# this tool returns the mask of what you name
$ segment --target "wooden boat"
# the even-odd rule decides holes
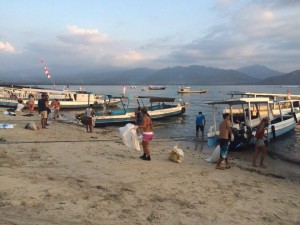
[[[197,93],[201,94],[203,93],[207,93],[207,90],[191,90],[191,88],[189,87],[182,87],[184,88],[180,88],[180,90],[176,92],[179,94],[188,94]]]
[[[164,86],[159,86],[149,85],[148,88],[148,90],[164,90],[167,88]]]
[[[89,104],[93,104],[97,107],[104,107],[105,104],[110,104],[110,106],[116,106],[120,101],[115,100],[110,102],[101,99],[101,95],[85,91],[55,90],[45,89],[23,88],[1,87],[0,90],[1,94],[0,101],[0,106],[9,107],[14,107],[18,104],[18,99],[22,98],[25,104],[29,99],[29,95],[33,95],[35,99],[34,103],[36,108],[38,105],[38,99],[40,99],[42,94],[44,93],[48,94],[50,103],[53,99],[57,99],[60,101],[60,105],[62,109],[86,108]]]
[[[273,101],[268,98],[247,98],[238,98],[218,101],[214,101],[204,102],[207,104],[212,105],[213,109],[213,116],[214,124],[209,130],[207,135],[209,139],[214,139],[219,135],[218,127],[216,123],[216,106],[228,106],[227,112],[229,112],[231,119],[231,125],[234,135],[234,139],[229,146],[229,150],[234,150],[238,148],[247,144],[253,143],[253,138],[255,134],[257,126],[264,117],[269,117],[270,121],[268,125],[265,130],[265,141],[273,139],[286,133],[292,130],[296,125],[297,120],[294,115],[288,114],[284,114],[280,109],[279,112],[280,114],[273,113],[274,105],[278,105],[279,109],[282,102],[278,101]]]
[[[152,119],[159,119],[171,116],[181,115],[181,114],[185,113],[185,108],[186,104],[180,101],[179,103],[175,103],[175,98],[158,97],[148,96],[125,97],[123,96],[108,96],[109,101],[114,99],[118,99],[121,101],[122,109],[114,109],[110,110],[109,108],[102,112],[96,112],[95,117],[95,126],[99,126],[114,125],[128,123],[135,123],[135,111],[139,105],[141,107],[146,107],[148,112]]]

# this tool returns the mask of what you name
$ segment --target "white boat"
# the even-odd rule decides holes
[[[233,91],[228,93],[233,99],[233,96],[243,96],[259,98],[262,97],[267,97],[272,100],[280,100],[278,102],[280,103],[271,105],[273,114],[276,115],[284,114],[288,114],[292,115],[296,118],[298,123],[300,123],[300,95],[292,95],[282,94],[266,93],[246,92]],[[267,110],[266,106],[265,108],[261,107],[260,110],[262,110],[260,111]]]
[[[191,90],[191,88],[189,87],[182,87],[184,88],[179,88],[181,89],[176,92],[179,94],[188,94],[197,93],[201,94],[203,93],[207,93],[207,90]]]
[[[101,126],[121,124],[127,123],[135,121],[135,111],[138,106],[142,107],[146,107],[149,114],[152,119],[158,119],[171,116],[180,115],[185,113],[186,107],[185,109],[186,104],[180,101],[177,103],[175,103],[175,98],[158,97],[146,96],[126,97],[122,96],[109,96],[109,100],[117,99],[121,101],[122,109],[113,109],[111,110],[107,108],[104,112],[96,112],[95,117],[95,126]]]
[[[108,102],[101,99],[101,95],[89,92],[83,91],[56,90],[46,89],[22,88],[1,87],[0,90],[1,94],[0,101],[0,106],[10,107],[14,107],[18,104],[18,99],[22,98],[25,104],[29,99],[29,95],[32,94],[35,99],[35,107],[38,107],[38,99],[40,99],[42,94],[45,93],[49,95],[49,101],[52,101],[53,99],[57,99],[60,101],[60,105],[62,109],[83,108],[87,107],[90,104],[94,104],[95,107],[103,107],[108,104],[111,106],[115,106],[121,101],[114,101]]]
[[[164,90],[167,88],[165,86],[161,86],[149,85],[148,88],[148,90]]]
[[[281,109],[282,101],[273,101],[268,98],[236,98],[225,100],[204,102],[207,104],[212,105],[213,111],[213,118],[214,124],[209,130],[207,135],[209,139],[214,139],[219,135],[218,127],[216,121],[216,106],[227,106],[230,108],[225,111],[230,114],[231,120],[231,125],[234,135],[234,139],[229,146],[229,150],[233,150],[238,148],[247,144],[253,143],[253,138],[255,134],[257,126],[264,117],[269,117],[270,121],[269,125],[265,128],[265,140],[270,140],[282,135],[292,130],[296,125],[297,120],[294,115],[288,114],[283,113]],[[278,108],[279,110],[274,113],[273,108]]]

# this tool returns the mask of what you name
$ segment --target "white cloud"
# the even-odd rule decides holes
[[[107,34],[106,33],[102,33],[97,29],[84,29],[79,27],[75,25],[72,25],[67,27],[67,32],[64,34],[58,36],[59,39],[63,42],[68,44],[83,45],[88,45],[86,46],[92,45],[107,44],[111,42],[111,41]]]
[[[127,52],[120,54],[115,57],[117,62],[124,64],[133,64],[140,61],[144,60],[145,58],[142,54],[134,50],[128,50]]]
[[[15,53],[16,51],[13,45],[12,45],[8,42],[1,42],[0,40],[0,53],[1,51],[4,52],[11,53]]]

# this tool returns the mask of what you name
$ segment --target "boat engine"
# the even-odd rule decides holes
[[[232,150],[237,150],[237,149],[245,144],[247,144],[251,141],[253,134],[252,136],[252,132],[251,127],[247,126],[245,122],[241,122],[239,125],[239,129],[235,128],[232,128],[232,132],[234,136],[234,140],[230,142],[229,146],[229,150],[234,151]]]

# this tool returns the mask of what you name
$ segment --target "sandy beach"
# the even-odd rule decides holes
[[[251,168],[251,150],[230,153],[232,168],[223,171],[215,169],[215,165],[204,160],[211,154],[212,150],[207,148],[207,143],[199,141],[166,140],[156,136],[150,145],[153,151],[151,162],[138,159],[142,152],[129,149],[123,144],[117,128],[96,128],[93,133],[86,133],[83,125],[61,119],[53,121],[48,128],[35,131],[23,129],[28,122],[35,121],[38,125],[40,118],[36,115],[32,117],[21,116],[27,112],[12,116],[2,114],[5,108],[0,108],[0,123],[8,123],[17,125],[12,129],[0,129],[0,173],[1,177],[0,194],[0,225],[44,225],[49,224],[72,225],[149,224],[177,225],[206,224],[288,224],[300,225],[300,165],[290,163],[268,155],[266,161],[267,169]],[[168,160],[168,154],[176,144],[185,152],[185,158],[181,164]]]

